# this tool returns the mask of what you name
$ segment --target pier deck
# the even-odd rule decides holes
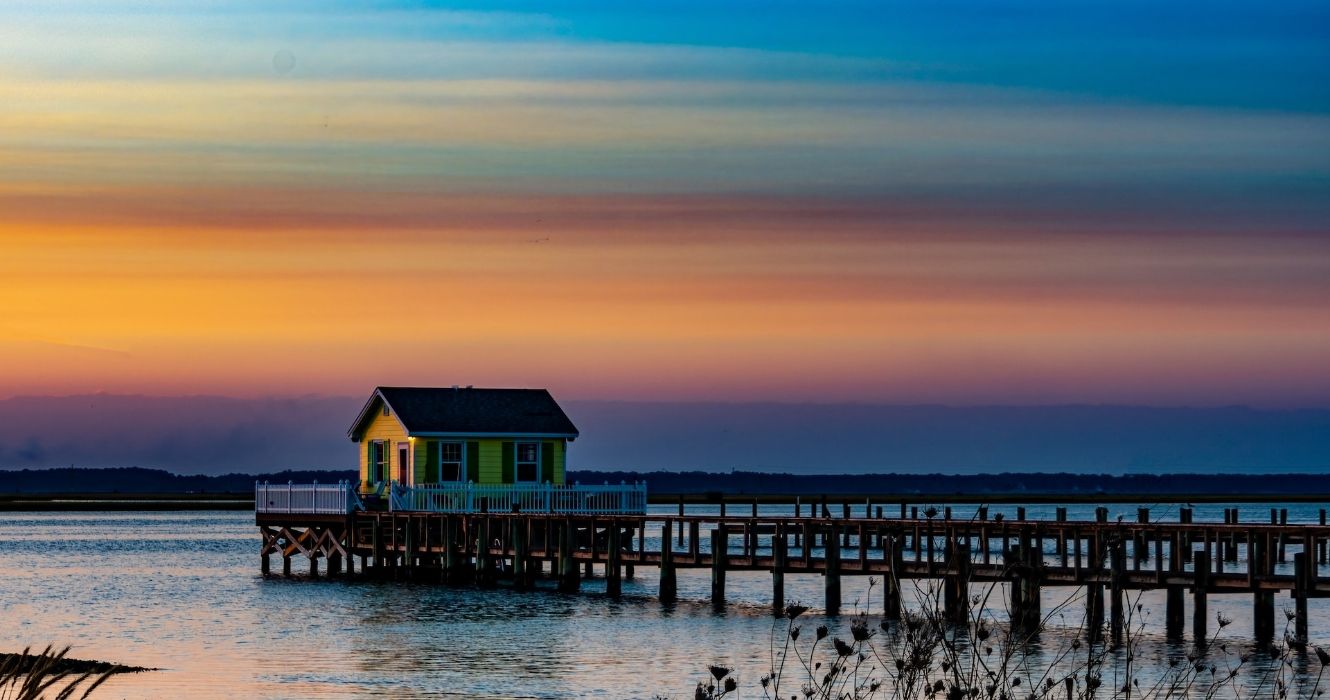
[[[269,574],[271,554],[281,556],[283,573],[290,576],[293,557],[304,556],[314,576],[322,558],[328,575],[399,577],[490,586],[502,580],[521,590],[547,578],[571,593],[599,566],[611,598],[621,595],[622,580],[640,566],[660,569],[660,600],[675,600],[677,569],[710,570],[712,604],[724,605],[726,571],[764,571],[772,574],[772,609],[779,614],[784,607],[784,576],[815,573],[824,576],[826,612],[839,614],[842,577],[872,575],[883,580],[881,608],[888,620],[902,615],[901,580],[940,581],[947,616],[964,621],[972,584],[1008,583],[1013,624],[1038,625],[1040,593],[1044,587],[1084,587],[1088,635],[1110,634],[1115,641],[1123,635],[1125,590],[1166,589],[1166,631],[1179,639],[1185,626],[1183,593],[1193,595],[1192,637],[1201,644],[1212,627],[1205,604],[1208,594],[1251,594],[1256,640],[1269,641],[1275,633],[1275,593],[1289,592],[1295,602],[1295,631],[1306,640],[1308,598],[1330,596],[1330,579],[1321,575],[1330,535],[1323,511],[1321,524],[1281,524],[1274,510],[1271,524],[1239,523],[1236,512],[1226,513],[1226,523],[1193,523],[1187,508],[1178,522],[1152,522],[1143,508],[1136,522],[1108,522],[1107,509],[1099,508],[1094,521],[1069,521],[1063,508],[1055,520],[989,520],[983,508],[975,519],[954,520],[943,514],[930,518],[901,507],[901,518],[850,517],[848,505],[840,517],[831,517],[824,504],[821,516],[744,514],[579,516],[542,513],[491,513],[355,512],[348,514],[255,513],[262,536],[261,570]]]

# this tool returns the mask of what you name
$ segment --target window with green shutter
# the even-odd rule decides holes
[[[376,440],[367,442],[367,455],[369,478],[370,482],[381,482],[386,480],[388,468],[387,459],[387,446],[384,441]]]
[[[448,482],[462,481],[464,477],[463,464],[463,442],[440,442],[439,446],[440,462],[440,480]]]
[[[515,482],[528,483],[538,482],[540,477],[540,443],[532,442],[520,442],[515,444]]]

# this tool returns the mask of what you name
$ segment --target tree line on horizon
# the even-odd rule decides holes
[[[1202,494],[1265,495],[1330,493],[1330,473],[1248,474],[1093,474],[1030,472],[1010,472],[979,474],[912,474],[890,473],[868,474],[797,474],[750,471],[712,472],[697,471],[655,472],[569,470],[568,481],[589,484],[645,481],[653,494],[715,495],[834,494],[857,493],[928,495],[985,494]],[[136,467],[114,468],[65,467],[0,471],[0,493],[251,493],[256,481],[308,483],[314,481],[328,483],[359,478],[354,470],[300,470],[259,474],[181,475],[162,470]]]

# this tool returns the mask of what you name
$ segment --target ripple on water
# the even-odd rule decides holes
[[[657,581],[653,569],[639,569],[637,579],[625,581],[623,602],[603,599],[603,581],[587,580],[584,595],[563,595],[549,591],[526,594],[405,583],[264,579],[257,575],[258,536],[248,512],[189,513],[19,513],[0,524],[0,615],[0,649],[50,643],[75,645],[75,655],[165,669],[114,680],[110,693],[115,697],[289,698],[344,698],[391,694],[396,697],[650,697],[658,693],[687,696],[710,662],[731,666],[750,685],[768,669],[773,623],[766,608],[770,582],[766,574],[731,572],[729,579],[730,606],[719,616],[710,611],[707,572],[679,572],[680,604],[662,607],[653,597]],[[1161,638],[1163,592],[1145,592],[1140,598],[1146,657],[1162,659],[1188,651]],[[1249,632],[1249,596],[1211,596],[1211,608],[1234,619],[1229,636],[1242,640]],[[787,598],[819,604],[823,580],[817,576],[787,576]],[[863,579],[846,579],[846,604],[880,606],[879,591],[868,592]],[[1330,639],[1330,603],[1314,600],[1312,616],[1314,639]],[[1069,642],[1070,631],[1047,634],[1043,644],[1052,649]],[[1045,612],[1053,610],[1062,594],[1050,590],[1044,600]],[[1079,620],[1073,607],[1062,624],[1073,629]],[[812,628],[823,621],[814,612],[804,624]]]

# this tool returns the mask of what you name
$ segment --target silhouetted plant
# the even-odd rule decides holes
[[[1322,678],[1330,653],[1292,638],[1286,628],[1283,640],[1263,647],[1231,649],[1221,636],[1232,620],[1222,614],[1216,615],[1217,626],[1211,637],[1189,654],[1166,657],[1142,667],[1142,646],[1149,612],[1141,601],[1142,592],[1124,595],[1122,641],[1115,647],[1105,629],[1087,635],[1088,616],[1069,616],[1071,609],[1084,609],[1084,594],[1080,589],[1044,614],[1035,628],[1026,630],[998,618],[991,602],[1000,589],[994,582],[981,587],[971,597],[967,620],[953,623],[945,613],[941,584],[932,581],[915,587],[916,606],[902,611],[901,620],[875,622],[864,610],[856,609],[850,617],[848,638],[840,638],[824,623],[806,634],[802,623],[809,608],[792,603],[773,626],[769,649],[769,670],[759,679],[762,698],[804,700],[1163,700],[1180,699],[1321,697]],[[709,700],[728,696],[740,690],[731,668],[712,665],[710,678],[698,685],[695,698]],[[1050,650],[1042,641],[1058,630],[1065,643]],[[1255,654],[1266,654],[1273,663],[1262,664],[1247,677]],[[1303,667],[1313,656],[1321,666],[1313,677]],[[877,579],[869,578],[866,600],[872,600]]]
[[[67,659],[68,647],[57,650],[50,645],[40,652],[31,654],[31,648],[25,648],[21,653],[4,655],[0,663],[0,700],[44,700],[51,691],[50,700],[69,700],[73,698],[87,698],[111,677],[117,674],[145,670],[117,665]]]

